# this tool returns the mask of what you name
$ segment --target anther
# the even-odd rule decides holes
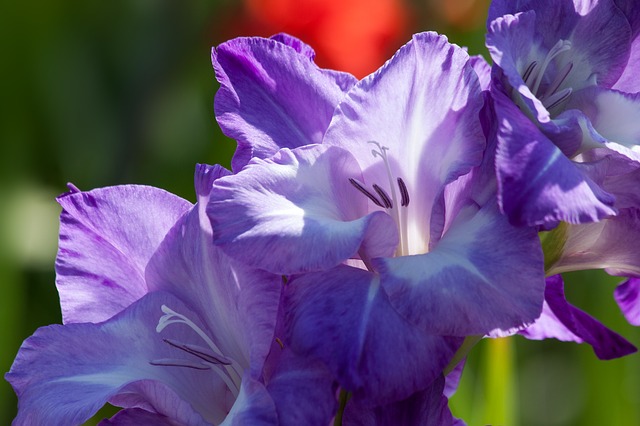
[[[192,361],[180,359],[172,359],[166,358],[164,359],[160,359],[149,361],[150,365],[158,366],[181,367],[189,368],[199,370],[205,371],[211,368],[203,363],[190,362]]]
[[[353,178],[349,178],[349,182],[358,190],[366,196],[375,204],[380,207],[384,207],[384,205],[372,194],[359,182],[355,179]]]
[[[392,201],[388,195],[381,187],[376,184],[373,184],[373,187],[382,200],[384,204],[384,208],[389,209],[393,208],[393,204]]]
[[[184,351],[199,358],[204,361],[214,364],[231,365],[232,361],[220,354],[215,354],[206,348],[200,346],[189,344],[183,343],[179,343],[169,339],[164,338],[163,341],[173,347]]]
[[[523,74],[522,78],[525,84],[528,85],[530,81],[528,81],[531,76],[537,65],[537,61],[532,61],[534,62],[530,63]]]
[[[397,178],[397,182],[400,190],[401,198],[401,206],[405,207],[408,206],[410,200],[408,191],[406,186],[404,182],[401,178]]]

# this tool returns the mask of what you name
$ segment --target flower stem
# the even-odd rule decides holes
[[[351,396],[351,394],[343,389],[341,389],[339,396],[339,407],[334,420],[334,426],[341,426],[345,408],[347,403]]]

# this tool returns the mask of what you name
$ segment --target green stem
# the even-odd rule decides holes
[[[351,394],[343,389],[341,389],[339,396],[339,408],[334,420],[334,426],[341,426],[345,408],[347,403],[351,396]]]

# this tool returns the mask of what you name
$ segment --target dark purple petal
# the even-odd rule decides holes
[[[170,231],[150,261],[146,271],[146,277],[150,289],[167,291],[177,296],[199,314],[212,332],[211,337],[222,351],[233,358],[246,368],[250,365],[254,375],[258,375],[273,341],[281,290],[281,277],[260,271],[234,261],[213,244],[211,224],[206,214],[206,208],[213,183],[221,176],[229,175],[228,171],[218,166],[199,165],[194,176],[198,202],[189,213],[183,216]]]
[[[205,346],[202,338],[184,324],[171,324],[158,334],[156,327],[163,314],[160,306],[165,305],[186,316],[201,328],[204,328],[198,317],[177,299],[165,293],[156,292],[148,294],[108,321],[100,324],[86,323],[75,323],[40,328],[24,342],[9,373],[5,377],[13,386],[19,399],[19,410],[15,424],[80,424],[88,419],[106,402],[128,387],[132,383],[148,380],[160,382],[170,388],[177,398],[185,401],[208,422],[219,422],[224,418],[233,400],[231,393],[226,389],[220,376],[211,369],[202,370],[184,367],[153,365],[152,361],[175,359],[184,364],[195,364],[199,359],[166,343],[164,339]],[[164,407],[170,411],[179,406],[173,398],[167,400],[168,392],[146,392],[145,397],[158,396],[158,400],[148,402],[157,406],[156,412],[162,412]],[[182,409],[173,411],[189,414]],[[189,419],[175,419],[185,423]]]
[[[286,287],[287,303],[287,321],[291,348],[304,357],[317,357],[326,363],[343,388],[353,393],[355,398],[365,400],[369,403],[382,404],[407,398],[413,393],[427,386],[440,375],[463,340],[427,334],[408,323],[392,308],[376,274],[343,265],[329,271],[306,274],[292,280]]]
[[[354,77],[320,69],[310,60],[308,49],[292,42],[292,38],[283,36],[276,39],[250,38],[238,38],[224,43],[212,50],[212,62],[221,86],[215,98],[215,110],[217,119],[224,133],[238,142],[238,148],[232,162],[233,170],[237,172],[248,163],[252,157],[265,158],[271,156],[279,149],[285,147],[291,148],[321,142],[334,110],[343,97],[346,90],[357,81]]]
[[[606,327],[601,323],[583,311],[569,304],[565,298],[563,281],[560,275],[555,275],[547,279],[547,285],[545,291],[545,297],[550,309],[561,324],[574,334],[581,340],[591,345],[598,358],[605,360],[621,357],[638,351],[633,345],[621,336]]]
[[[277,368],[268,383],[267,388],[275,403],[278,414],[280,426],[317,425],[329,425],[337,410],[336,390],[337,386],[331,374],[325,365],[317,359],[296,356],[290,349],[286,348],[282,351]]]
[[[636,278],[630,278],[617,287],[614,293],[615,299],[628,322],[633,325],[640,326],[640,279]]]
[[[495,92],[494,97],[497,116],[499,121],[496,163],[501,207],[512,223],[520,225],[539,225],[560,220],[572,223],[580,223],[598,221],[617,212],[612,208],[615,199],[603,190],[578,168],[546,137],[524,116],[516,106],[503,95]]]
[[[169,417],[156,413],[137,408],[133,408],[120,411],[110,419],[106,419],[100,422],[98,426],[138,426],[143,425],[166,426],[179,426],[181,425]]]
[[[98,189],[87,192],[72,192],[57,198],[63,209],[60,219],[60,237],[58,254],[56,261],[57,285],[60,297],[64,323],[81,322],[99,322],[108,319],[144,295],[147,291],[144,275],[146,265],[168,231],[191,206],[187,201],[162,190],[146,186],[128,185]]]
[[[370,256],[391,255],[397,244],[397,229],[390,216],[379,211],[367,215],[369,200],[349,182],[349,178],[361,179],[360,169],[351,155],[340,148],[319,145],[291,150],[284,149],[269,160],[254,159],[240,174],[220,179],[215,182],[207,212],[212,221],[214,241],[231,257],[274,273],[286,274],[330,268],[353,256],[363,247]]]
[[[496,328],[506,329],[534,321],[539,315],[542,307],[544,284],[543,260],[539,240],[533,228],[511,226],[498,210],[495,199],[481,208],[470,205],[461,210],[456,219],[431,251],[425,254],[381,259],[374,259],[374,265],[381,275],[381,281],[394,308],[404,317],[429,333],[454,336],[483,335]]]
[[[406,399],[388,404],[372,407],[353,401],[348,402],[344,415],[343,424],[347,426],[384,426],[388,425],[419,426],[461,426],[465,424],[454,418],[449,410],[447,397],[443,393],[445,379],[441,376],[428,387],[415,393]]]

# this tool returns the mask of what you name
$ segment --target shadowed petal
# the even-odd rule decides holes
[[[238,38],[222,44],[212,50],[212,62],[221,86],[215,97],[215,110],[217,119],[224,133],[238,142],[238,148],[232,162],[235,173],[246,165],[252,157],[265,158],[274,154],[278,149],[286,147],[291,148],[321,142],[334,110],[348,88],[357,81],[353,76],[320,70],[310,59],[309,49],[291,37],[280,36],[274,39],[254,38]]]
[[[248,374],[243,377],[240,393],[231,410],[220,426],[242,426],[246,425],[267,426],[275,426],[279,424],[275,406],[273,401],[263,384],[253,379]]]
[[[640,279],[636,278],[630,278],[616,288],[614,295],[615,299],[628,322],[633,325],[640,326]]]
[[[616,217],[609,218],[597,223],[574,225],[561,224],[557,230],[552,231],[552,236],[564,242],[561,253],[557,259],[548,269],[548,274],[556,274],[570,271],[596,269],[606,269],[611,275],[630,276],[640,276],[640,253],[637,248],[640,237],[640,209],[621,209]]]
[[[267,388],[276,405],[280,426],[317,425],[328,425],[333,417],[337,410],[336,390],[337,386],[332,375],[324,364],[316,359],[296,356],[291,350],[284,348],[276,370],[270,379]]]
[[[104,420],[99,423],[99,426],[138,426],[143,425],[166,426],[180,426],[180,424],[171,418],[160,414],[136,408],[120,410],[119,412],[110,419]]]
[[[415,393],[408,398],[400,401],[374,407],[360,404],[356,401],[350,401],[346,407],[343,424],[350,426],[384,426],[393,424],[407,426],[463,426],[464,422],[453,417],[449,409],[447,397],[443,395],[445,378],[440,377],[425,389]]]
[[[534,321],[539,316],[542,306],[544,283],[542,253],[536,233],[532,228],[517,228],[509,225],[505,217],[501,215],[494,200],[480,209],[472,206],[465,207],[432,251],[426,254],[374,260],[374,265],[381,275],[382,285],[388,293],[391,303],[400,314],[429,333],[455,336],[482,335],[496,328],[506,329]]]
[[[147,286],[144,279],[144,270],[148,261],[168,231],[191,206],[189,202],[160,189],[134,185],[127,185],[98,189],[87,192],[72,192],[57,198],[63,209],[60,219],[60,237],[58,254],[56,260],[56,282],[60,296],[64,323],[81,322],[99,322],[108,319],[147,293]]]
[[[288,334],[292,350],[305,357],[317,357],[326,363],[344,389],[353,393],[354,397],[375,404],[384,404],[409,397],[414,392],[424,388],[440,375],[462,340],[426,334],[400,317],[390,304],[377,275],[364,270],[345,266],[340,266],[326,272],[310,273],[293,279],[286,288]]]
[[[286,274],[330,268],[355,255],[363,245],[371,256],[391,255],[397,244],[397,229],[390,216],[380,211],[366,215],[368,199],[349,182],[349,178],[361,179],[360,171],[356,162],[349,153],[339,148],[318,145],[291,150],[283,149],[271,159],[265,160],[256,159],[239,174],[220,179],[215,182],[207,212],[212,221],[214,241],[231,257],[274,273]]]

